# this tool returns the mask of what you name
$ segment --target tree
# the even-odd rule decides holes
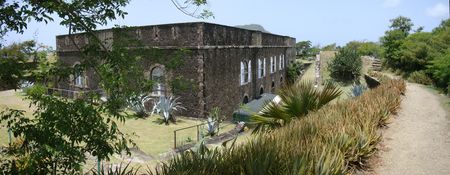
[[[337,48],[336,43],[332,43],[334,44],[330,44],[325,46],[320,50],[329,51],[335,51]]]
[[[391,30],[386,31],[384,36],[380,39],[385,51],[384,54],[384,59],[385,57],[384,63],[386,66],[392,68],[397,69],[401,66],[398,60],[399,53],[400,47],[403,41],[409,34],[413,25],[413,24],[409,18],[401,16],[400,16],[396,18],[389,21],[391,21],[391,25],[389,26]]]
[[[392,29],[390,30],[399,30],[403,32],[404,33],[409,34],[409,33],[414,25],[409,17],[400,16],[396,18],[390,20],[391,24],[389,27]]]
[[[134,41],[120,33],[124,28],[114,29],[119,35],[113,39],[126,42],[114,42],[111,47],[107,47],[97,36],[95,30],[100,25],[104,25],[118,17],[123,17],[127,14],[121,8],[127,4],[129,0],[108,0],[36,1],[26,0],[20,2],[16,1],[0,2],[0,29],[2,33],[9,31],[22,33],[30,20],[47,23],[53,21],[51,15],[55,14],[62,19],[60,24],[69,28],[69,34],[76,32],[84,32],[89,39],[89,45],[83,48],[78,48],[82,58],[80,66],[65,70],[70,74],[80,69],[93,69],[100,78],[100,82],[105,93],[108,98],[107,102],[97,103],[102,100],[99,94],[88,94],[82,99],[70,100],[40,93],[36,93],[27,97],[36,108],[31,119],[25,116],[24,111],[9,109],[0,112],[0,123],[10,129],[18,140],[0,153],[0,171],[5,174],[76,174],[86,160],[86,154],[98,157],[99,160],[109,159],[112,154],[124,151],[129,152],[128,146],[134,143],[129,139],[118,128],[116,122],[124,122],[126,114],[124,110],[128,99],[147,87],[148,83],[140,83],[143,78],[143,72],[139,63],[140,57],[135,50],[126,49],[127,44]],[[55,67],[45,72],[46,76],[54,76],[60,78],[68,78]],[[206,4],[205,0],[185,1],[185,3],[197,6]],[[5,70],[6,65],[1,65],[0,70]],[[21,79],[22,72],[18,72],[18,79]],[[69,37],[72,43],[76,42],[73,37]],[[15,84],[17,80],[13,80],[10,84]]]
[[[30,67],[28,63],[34,60],[35,51],[36,43],[35,41],[26,41],[21,43],[14,43],[6,47],[0,49],[0,89],[15,89],[19,87],[19,83],[25,78],[26,69]]]
[[[332,59],[328,66],[328,69],[332,78],[338,81],[346,83],[357,80],[361,74],[362,65],[362,61],[360,57],[355,49],[350,47],[342,47],[336,55],[334,59]]]
[[[411,73],[415,71],[424,70],[430,60],[432,60],[431,56],[433,51],[430,46],[431,42],[431,33],[425,32],[421,32],[419,33],[415,33],[408,36],[401,44],[399,48],[397,58],[396,60],[398,65],[397,68],[401,70],[407,74]]]
[[[297,52],[297,56],[298,55],[301,57],[307,57],[311,55],[311,48],[312,44],[311,41],[307,40],[308,41],[301,41],[297,43],[296,43],[295,47]]]
[[[347,49],[348,48],[352,48],[355,49],[360,56],[370,56],[377,57],[381,56],[382,52],[383,52],[381,47],[378,43],[372,42],[356,41],[352,41],[346,44]]]

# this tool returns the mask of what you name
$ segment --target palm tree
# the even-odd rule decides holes
[[[263,109],[262,112],[252,115],[250,119],[251,123],[256,125],[254,133],[269,131],[284,126],[296,118],[299,118],[307,115],[311,111],[316,111],[334,99],[341,95],[342,91],[337,87],[331,83],[327,83],[324,87],[320,89],[314,87],[312,81],[303,81],[283,88],[278,92],[281,99],[280,105],[273,102],[268,103]]]

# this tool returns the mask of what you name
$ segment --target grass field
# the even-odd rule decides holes
[[[174,145],[174,137],[173,131],[179,129],[200,124],[204,121],[179,117],[176,124],[171,123],[170,125],[159,124],[157,121],[158,116],[152,116],[145,119],[128,119],[123,123],[118,124],[120,130],[129,135],[134,141],[139,149],[147,154],[157,157],[161,154],[169,151]],[[0,111],[6,108],[25,110],[27,116],[31,116],[33,109],[29,107],[29,100],[23,100],[22,92],[8,91],[0,91]],[[177,139],[178,145],[189,138],[195,142],[197,139],[197,130],[196,127],[181,131],[177,135]],[[8,144],[8,135],[7,128],[3,127],[0,127],[0,145],[4,145]],[[227,122],[220,125],[226,127],[221,128],[221,132],[229,131],[235,126]],[[205,132],[204,128],[200,128],[200,132]]]

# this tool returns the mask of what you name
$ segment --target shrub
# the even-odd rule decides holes
[[[411,73],[408,78],[408,80],[414,83],[424,84],[425,85],[430,85],[432,84],[432,80],[426,75],[425,71],[416,71],[412,73]]]
[[[450,89],[447,87],[450,87],[450,52],[448,52],[448,53],[440,57],[434,59],[428,69],[431,73],[434,81],[437,87],[442,89],[445,91],[446,87],[448,92]]]
[[[362,65],[362,61],[357,52],[354,48],[348,47],[344,47],[337,53],[335,58],[331,60],[331,61],[328,65],[328,69],[330,72],[330,76],[334,79],[338,81],[345,82],[349,82],[357,80],[361,74]]]
[[[293,84],[298,78],[301,74],[303,69],[305,68],[304,65],[299,62],[295,61],[297,62],[295,62],[291,64],[287,67],[287,81],[289,84]]]
[[[24,88],[23,91],[26,95],[30,96],[34,96],[35,97],[40,96],[46,94],[47,94],[48,90],[47,92],[47,87],[43,86],[45,85],[38,84],[34,84],[34,85]]]
[[[364,168],[366,161],[376,150],[376,146],[381,138],[377,128],[385,124],[389,116],[399,108],[401,100],[400,95],[405,91],[405,83],[401,80],[390,80],[384,82],[378,87],[363,94],[358,98],[327,106],[318,111],[301,118],[294,120],[284,127],[277,129],[272,132],[263,134],[247,143],[223,150],[217,149],[210,151],[205,151],[201,154],[183,153],[158,168],[157,173],[162,174],[349,174],[355,169]]]

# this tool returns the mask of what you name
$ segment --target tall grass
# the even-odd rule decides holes
[[[217,149],[200,153],[196,152],[186,152],[157,168],[156,174],[350,174],[356,169],[365,168],[367,159],[376,151],[376,146],[381,137],[377,129],[386,124],[386,120],[400,107],[401,95],[405,90],[405,84],[403,80],[386,80],[377,88],[369,91],[356,98],[332,105],[327,106],[316,112],[309,114],[305,117],[294,120],[284,127],[276,129],[272,132],[259,135],[251,142],[226,149]]]

